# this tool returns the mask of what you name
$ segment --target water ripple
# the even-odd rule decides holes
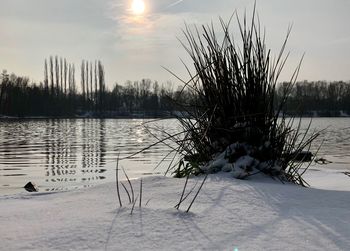
[[[118,155],[122,158],[134,153],[156,141],[141,125],[149,120],[133,119],[112,120],[96,119],[58,119],[44,120],[0,120],[0,183],[2,187],[6,187],[6,191],[2,192],[0,187],[0,193],[8,193],[13,188],[20,189],[27,181],[32,181],[47,191],[58,190],[65,188],[75,188],[81,186],[88,182],[95,183],[110,181],[114,179],[114,173]],[[128,172],[130,177],[138,177],[146,173],[152,172],[156,164],[161,160],[168,149],[162,144],[150,150],[133,157],[121,163]],[[158,121],[157,125],[174,132],[178,130],[178,125],[172,121]],[[162,133],[156,132],[157,137]]]

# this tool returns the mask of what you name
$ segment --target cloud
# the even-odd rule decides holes
[[[26,22],[37,22],[43,25],[60,24],[64,23],[84,26],[91,29],[95,28],[104,30],[109,28],[112,22],[105,18],[105,13],[109,0],[62,0],[58,1],[36,0],[1,0],[0,16],[0,20],[8,19],[19,20]]]
[[[174,2],[171,4],[166,7],[169,8],[170,8],[174,6],[183,2],[185,0],[177,0],[179,1]]]

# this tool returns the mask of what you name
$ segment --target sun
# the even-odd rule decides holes
[[[131,9],[133,13],[133,14],[138,15],[142,15],[145,11],[145,4],[143,0],[133,0],[131,7]]]

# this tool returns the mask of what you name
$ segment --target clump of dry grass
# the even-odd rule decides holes
[[[286,44],[292,28],[288,28],[286,37],[279,52],[274,59],[271,55],[271,50],[266,47],[265,40],[265,32],[261,31],[260,22],[256,17],[255,8],[252,17],[248,22],[246,15],[241,19],[235,13],[227,23],[220,19],[221,30],[217,31],[213,24],[205,26],[192,28],[186,26],[183,32],[186,39],[182,44],[193,62],[195,72],[191,73],[190,68],[185,65],[190,77],[190,81],[183,81],[186,90],[190,91],[195,98],[188,104],[180,104],[181,110],[185,111],[183,116],[177,117],[186,132],[183,140],[176,140],[179,146],[178,152],[184,156],[184,161],[175,170],[176,177],[183,177],[204,172],[202,167],[234,143],[241,144],[249,146],[249,150],[245,149],[239,153],[239,149],[224,157],[233,162],[243,155],[249,155],[265,165],[259,167],[260,172],[302,185],[306,184],[302,177],[304,170],[298,159],[303,151],[308,150],[313,140],[317,137],[318,133],[309,134],[308,130],[302,133],[299,126],[293,126],[294,118],[288,120],[283,113],[283,108],[292,88],[296,81],[300,67],[301,61],[294,71],[281,99],[277,100],[276,90],[277,82],[288,57],[285,53]],[[234,36],[231,30],[233,19],[236,19],[236,26],[239,32],[239,37]]]

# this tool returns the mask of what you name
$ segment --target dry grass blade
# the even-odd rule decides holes
[[[119,174],[118,176],[119,172],[119,155],[118,153],[116,168],[116,184],[118,199],[120,207],[122,207],[121,196],[120,197],[119,182]]]
[[[198,190],[190,204],[187,210],[186,209],[187,214],[190,210],[193,204],[202,188],[208,176],[208,173],[203,180]]]
[[[132,215],[134,210],[135,205],[139,195],[138,195],[134,201],[131,209],[130,215]]]
[[[125,191],[127,195],[129,200],[129,204],[131,204],[132,203],[129,191],[128,190],[125,185],[121,182],[120,182]]]
[[[152,199],[148,199],[145,205],[146,207],[148,205],[151,200]]]
[[[191,193],[192,195],[192,193],[197,186],[198,184],[198,180],[196,183],[184,197],[183,195],[183,197],[179,202],[174,208],[180,209],[179,208],[183,202],[184,201],[188,198]]]
[[[131,198],[132,203],[136,202],[134,200],[134,192],[132,184],[125,170],[124,169],[123,167],[122,169],[129,185],[131,190],[132,200]]]
[[[133,157],[159,144],[176,137],[177,136],[182,134],[185,132],[180,132],[178,133],[177,133],[173,135],[171,135],[165,138],[160,140],[160,141],[154,143],[142,149],[141,150],[127,156],[123,158],[121,158],[121,160],[128,159]]]
[[[140,180],[140,193],[139,202],[139,206],[141,209],[142,201],[142,192],[143,186],[142,188],[143,184],[142,177]]]
[[[180,205],[181,205],[184,194],[186,189],[189,177],[189,174],[188,176],[187,174],[186,179],[182,192],[182,193],[180,197],[179,203],[174,207],[177,209],[179,209]]]

